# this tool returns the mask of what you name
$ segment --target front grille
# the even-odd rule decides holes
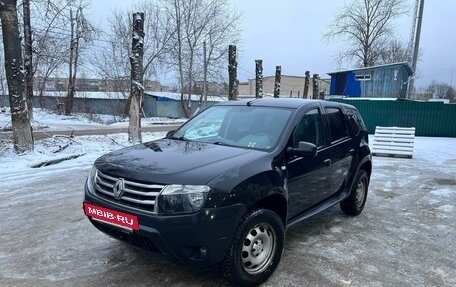
[[[158,184],[142,183],[134,181],[128,179],[124,179],[124,193],[120,199],[115,199],[113,189],[115,184],[120,178],[112,176],[98,170],[96,174],[96,184],[95,193],[100,197],[110,201],[116,203],[140,209],[151,212],[154,210],[155,200],[161,190],[165,186]]]

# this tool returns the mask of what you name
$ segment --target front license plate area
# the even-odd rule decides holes
[[[85,202],[83,203],[84,211],[85,215],[90,217],[94,220],[102,222],[110,225],[129,230],[139,230],[139,225],[137,217],[134,215],[129,214],[110,209],[91,204]]]

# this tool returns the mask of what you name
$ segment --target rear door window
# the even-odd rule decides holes
[[[333,143],[345,138],[348,136],[344,114],[342,112],[339,108],[325,108],[325,116],[327,120],[329,126],[330,132],[330,137],[331,143]]]

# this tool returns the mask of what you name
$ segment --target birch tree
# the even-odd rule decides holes
[[[137,12],[133,14],[133,28],[132,47],[130,59],[131,67],[131,85],[130,102],[129,121],[128,136],[130,142],[141,142],[141,117],[140,110],[142,105],[144,88],[143,85],[143,59],[144,53],[143,49],[144,43],[144,13]]]
[[[338,62],[350,61],[359,66],[367,67],[378,64],[383,49],[385,45],[393,36],[394,20],[407,11],[405,0],[351,0],[350,2],[346,2],[343,8],[338,11],[324,38],[328,40],[342,40],[344,44],[343,51],[341,51],[337,57]]]
[[[23,9],[24,43],[24,60],[25,82],[24,89],[26,97],[26,102],[30,120],[33,120],[33,64],[32,60],[33,56],[32,49],[32,36],[31,25],[30,4],[30,0],[23,0]]]
[[[22,50],[19,31],[19,26],[17,12],[17,4],[16,0],[3,0],[0,6],[0,15],[2,26],[5,66],[9,95],[11,114],[11,119],[13,134],[13,140],[14,148],[17,153],[21,153],[28,150],[33,149],[33,138],[31,125],[24,92],[24,78],[22,54]]]

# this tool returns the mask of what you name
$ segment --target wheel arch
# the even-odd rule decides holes
[[[248,211],[246,212],[257,209],[262,208],[270,210],[274,212],[281,218],[284,225],[285,226],[286,226],[287,218],[287,214],[288,210],[287,205],[287,201],[285,197],[281,194],[276,193],[268,196],[256,202],[250,206],[248,207]]]
[[[360,166],[358,171],[361,170],[365,170],[367,172],[369,180],[370,180],[371,175],[372,171],[372,162],[369,160],[365,160]]]

